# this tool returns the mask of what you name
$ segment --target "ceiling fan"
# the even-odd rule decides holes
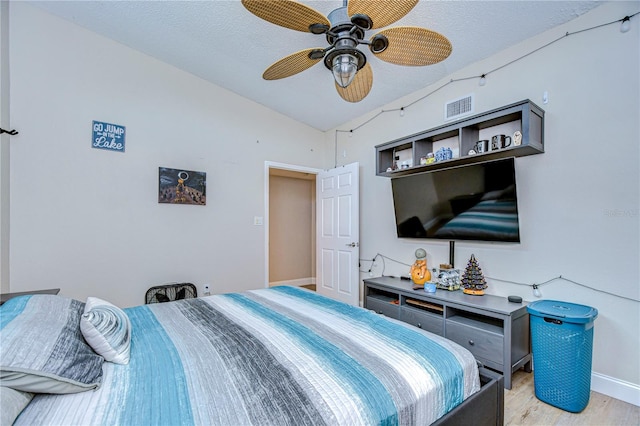
[[[391,1],[371,0],[344,0],[343,6],[334,10],[326,17],[314,9],[294,0],[241,0],[244,7],[257,16],[276,25],[295,30],[320,35],[324,34],[330,46],[305,49],[283,58],[268,67],[263,74],[264,80],[274,80],[289,77],[305,70],[322,60],[327,68],[333,72],[337,92],[347,102],[359,102],[367,96],[373,84],[373,73],[364,53],[358,49],[358,45],[368,45],[371,52],[381,60],[398,65],[415,66],[423,66],[435,64],[447,58],[453,49],[447,38],[438,33],[421,27],[401,26],[384,29],[365,41],[365,31],[386,27],[403,17],[417,4],[419,0],[395,0]]]

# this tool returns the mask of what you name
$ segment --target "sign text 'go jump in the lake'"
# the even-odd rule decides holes
[[[93,133],[92,134],[92,148],[109,150],[121,152],[125,152],[125,126],[102,122],[94,120],[92,124]]]

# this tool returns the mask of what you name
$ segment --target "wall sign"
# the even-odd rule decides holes
[[[123,152],[125,151],[125,126],[97,121],[94,120],[92,124],[92,148],[101,149]]]

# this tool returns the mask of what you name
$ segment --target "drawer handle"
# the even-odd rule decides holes
[[[418,328],[422,328],[422,327],[421,323],[418,323],[417,326]]]
[[[475,343],[474,341],[470,339],[469,341],[469,345],[473,346]]]

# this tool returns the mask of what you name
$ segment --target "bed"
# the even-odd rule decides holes
[[[16,297],[0,307],[0,378],[4,425],[15,417],[15,425],[78,424],[167,425],[190,424],[257,425],[457,424],[471,421],[475,424],[502,424],[503,396],[501,376],[480,368],[469,351],[446,339],[364,309],[341,303],[293,286],[258,290],[121,309],[99,299],[89,298],[86,303],[60,296],[38,295]]]

